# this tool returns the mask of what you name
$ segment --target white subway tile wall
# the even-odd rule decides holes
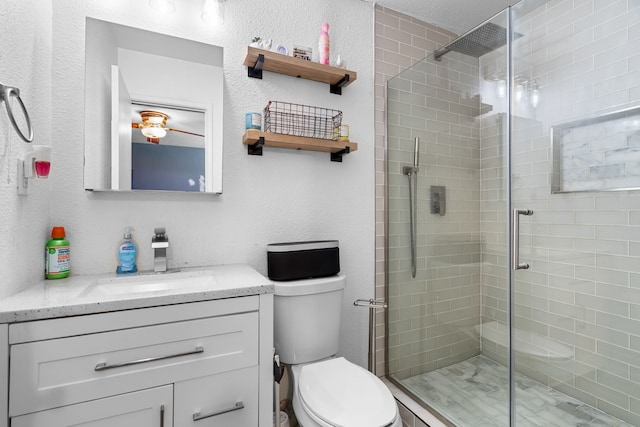
[[[385,138],[386,127],[385,92],[386,82],[409,66],[417,63],[436,49],[456,38],[455,34],[398,12],[376,5],[375,10],[375,78],[376,130],[376,298],[385,298],[386,293],[385,286],[386,241],[385,206],[386,189]],[[378,310],[376,318],[377,335],[376,342],[376,363],[375,372],[381,376],[385,374],[385,346],[386,328],[383,310]],[[429,90],[425,80],[413,86],[416,91],[426,96],[424,90]],[[426,119],[428,111],[423,107],[414,106],[415,114],[422,114]],[[411,120],[411,111],[407,111],[407,120]]]
[[[452,52],[437,61],[422,62],[388,82],[387,101],[388,133],[387,137],[388,165],[387,175],[389,227],[388,255],[389,295],[388,350],[389,370],[397,379],[403,379],[464,360],[480,353],[479,340],[464,331],[480,323],[480,271],[481,251],[480,216],[480,128],[476,117],[480,115],[480,72],[477,59]],[[420,169],[418,173],[417,220],[417,243],[418,265],[416,279],[410,276],[409,221],[409,193],[408,178],[402,171],[403,166],[412,164],[413,140],[420,137]],[[444,186],[446,190],[446,215],[430,213],[430,186]]]
[[[563,358],[551,353],[540,360],[517,352],[517,371],[632,424],[640,426],[640,191],[591,192],[552,194],[553,158],[550,131],[552,127],[640,105],[640,0],[554,0],[519,18],[523,6],[516,6],[515,32],[523,35],[514,41],[514,72],[530,85],[535,80],[540,89],[540,101],[536,109],[531,104],[529,91],[514,107],[511,144],[513,207],[534,209],[534,216],[521,218],[521,259],[531,264],[531,269],[515,273],[515,328],[562,343],[573,357]],[[406,58],[394,64],[400,54],[400,45],[424,34],[411,19],[387,9],[376,8],[377,280],[377,296],[384,297],[385,259],[389,264],[389,331],[378,316],[378,374],[382,374],[384,357],[388,357],[390,370],[396,378],[406,378],[479,353],[505,363],[505,347],[488,339],[477,341],[468,333],[471,326],[490,322],[507,323],[507,200],[504,138],[507,116],[496,94],[496,76],[505,65],[504,50],[471,60],[451,51],[438,63],[420,63],[391,82],[388,100],[388,173],[385,177],[385,119],[384,82],[406,67]],[[402,166],[411,163],[414,136],[422,138],[418,201],[418,281],[410,277],[407,176],[402,175]],[[447,215],[440,217],[429,213],[429,185],[446,185],[448,198]],[[389,230],[385,230],[385,182],[389,192]],[[388,334],[390,354],[384,355],[384,334]],[[627,141],[636,139],[640,130],[628,131]],[[435,45],[445,44],[454,36],[438,30],[441,37],[451,37]],[[476,94],[494,109],[487,113]],[[419,33],[414,36],[401,32],[403,28]],[[384,253],[387,238],[390,252]]]

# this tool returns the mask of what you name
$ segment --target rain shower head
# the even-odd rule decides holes
[[[477,58],[482,56],[505,45],[507,41],[507,30],[503,27],[493,23],[489,22],[480,26],[463,36],[457,39],[448,45],[434,52],[434,58],[440,61],[440,57],[451,51],[457,52]],[[514,39],[522,36],[522,34],[514,33]]]

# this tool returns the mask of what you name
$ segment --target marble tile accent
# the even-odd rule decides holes
[[[553,192],[609,190],[640,187],[640,147],[637,143],[640,133],[640,111],[635,109],[628,112],[598,116],[586,121],[563,124],[554,127],[552,132],[554,160],[554,175]]]
[[[508,371],[506,367],[484,356],[480,355],[462,362],[403,380],[402,384],[438,411],[458,427],[508,426],[509,422],[508,397]],[[552,426],[559,427],[583,427],[592,426],[629,427],[633,426],[521,374],[516,373],[516,423],[518,427]]]
[[[403,425],[403,427],[449,427],[445,424],[432,413],[422,406],[387,378],[386,377],[381,379],[392,393],[397,402]]]

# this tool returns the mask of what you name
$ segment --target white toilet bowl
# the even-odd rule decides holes
[[[346,285],[346,276],[340,274],[332,276],[310,279],[274,282],[274,344],[281,361],[291,367],[294,412],[301,427],[403,427],[395,399],[384,383],[373,374],[341,357],[334,357],[338,351],[343,292]]]
[[[402,423],[394,397],[380,379],[366,370],[343,358],[339,357],[318,362],[292,366],[293,382],[293,408],[299,423],[303,427],[401,427]]]

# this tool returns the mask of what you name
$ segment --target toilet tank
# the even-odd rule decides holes
[[[339,274],[330,277],[282,282],[274,282],[274,340],[276,352],[279,356],[281,361],[288,364],[297,364],[311,362],[333,356],[337,353],[339,341],[342,302],[346,279],[344,275]]]

